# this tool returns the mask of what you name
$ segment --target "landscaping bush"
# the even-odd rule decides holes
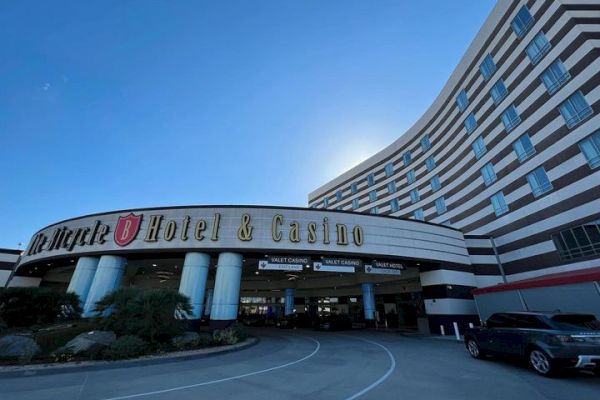
[[[34,325],[46,324],[78,318],[82,310],[79,304],[79,296],[74,293],[63,293],[52,290],[48,288],[30,287],[16,287],[12,288],[0,288],[0,320],[8,327],[28,327]]]
[[[113,360],[137,357],[145,353],[148,348],[147,342],[137,336],[131,335],[120,336],[115,342],[114,341],[105,352],[105,357]]]
[[[135,335],[152,343],[169,341],[172,337],[182,334],[187,328],[188,321],[175,318],[175,314],[191,313],[192,308],[187,297],[173,290],[163,289],[122,288],[108,294],[99,301],[95,310],[102,314],[110,312],[107,316],[98,318],[97,322],[101,329],[114,331],[118,336],[127,335]]]
[[[247,334],[242,327],[237,324],[222,330],[218,330],[214,331],[213,336],[213,343],[216,345],[230,345],[235,344],[244,340],[247,338]]]

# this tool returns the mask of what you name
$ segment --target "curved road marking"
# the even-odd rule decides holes
[[[386,373],[377,380],[370,385],[360,391],[345,399],[346,400],[353,400],[363,395],[371,390],[386,380],[393,371],[395,369],[396,363],[395,359],[391,352],[384,346],[376,342],[367,339],[355,337],[353,338],[364,341],[375,345],[383,349],[387,354],[390,360],[390,367]]]
[[[181,390],[213,384],[224,382],[264,373],[283,368],[302,362],[314,356],[320,349],[321,345],[319,341],[309,337],[304,338],[309,339],[316,343],[316,348],[308,355],[297,360],[288,363],[273,367],[253,372],[225,378],[194,384],[147,392],[130,395],[108,398],[102,400],[118,400],[134,398],[148,396]]]

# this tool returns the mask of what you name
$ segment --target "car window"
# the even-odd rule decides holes
[[[559,329],[571,330],[575,329],[580,330],[600,330],[600,321],[597,320],[594,315],[584,315],[582,314],[578,315],[572,314],[574,315],[554,315],[551,319]]]
[[[501,314],[497,313],[489,317],[486,324],[488,328],[508,327],[508,322],[506,318],[505,314]]]
[[[545,323],[538,317],[534,315],[514,315],[515,327],[519,328],[538,329],[549,329],[549,326]]]

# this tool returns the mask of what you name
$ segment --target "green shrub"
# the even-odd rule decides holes
[[[213,334],[213,343],[216,345],[232,345],[242,341],[246,339],[247,335],[241,326],[237,325],[237,324],[222,330],[215,330]]]
[[[136,336],[132,335],[126,335],[120,337],[114,342],[110,346],[105,352],[106,357],[113,360],[137,357],[143,354],[148,350],[148,343]]]
[[[152,343],[169,341],[172,337],[182,334],[186,330],[188,321],[175,318],[175,314],[190,313],[192,308],[187,297],[173,290],[162,289],[122,288],[108,294],[99,301],[95,310],[102,314],[106,314],[110,311],[109,315],[98,319],[98,324],[102,329],[114,331],[118,336],[127,335],[135,335]]]
[[[28,327],[34,325],[46,324],[78,318],[82,310],[79,304],[79,298],[77,294],[73,293],[58,292],[48,288],[30,287],[16,287],[12,288],[0,288],[0,318],[7,327]]]

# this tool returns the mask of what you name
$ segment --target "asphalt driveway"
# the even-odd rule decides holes
[[[0,377],[0,396],[1,400],[24,399],[149,399],[195,399],[276,399],[345,400],[356,399],[508,399],[512,398],[597,400],[600,396],[600,379],[588,374],[573,374],[557,379],[542,378],[523,366],[513,363],[471,359],[461,345],[450,341],[407,337],[395,333],[360,331],[335,333],[307,331],[286,331],[274,329],[265,329],[252,332],[260,338],[259,344],[244,350],[201,359],[97,370],[71,370],[58,373]]]

